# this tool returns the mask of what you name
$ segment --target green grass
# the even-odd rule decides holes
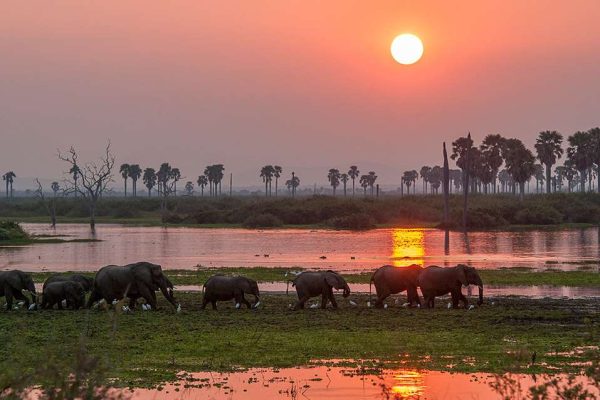
[[[308,309],[294,312],[287,309],[296,297],[283,295],[266,295],[259,310],[236,310],[231,302],[220,303],[219,310],[198,311],[201,294],[177,293],[183,309],[178,315],[160,298],[161,310],[128,314],[97,310],[28,312],[23,310],[0,313],[0,374],[18,371],[23,372],[57,357],[67,360],[74,357],[82,336],[91,354],[99,356],[108,367],[109,373],[120,385],[147,386],[175,379],[178,371],[225,371],[240,367],[289,367],[309,364],[315,360],[348,359],[372,359],[395,365],[401,361],[418,368],[447,370],[449,363],[455,364],[452,371],[471,372],[502,372],[509,371],[534,373],[578,370],[573,362],[590,361],[591,354],[564,355],[580,346],[596,346],[600,341],[600,299],[574,300],[535,300],[520,298],[495,298],[495,305],[488,304],[474,310],[449,310],[444,306],[431,310],[395,307],[385,310],[365,308],[366,295],[351,295],[361,306],[353,307],[339,297],[340,310]],[[537,363],[530,368],[526,367],[534,350],[537,354]]]
[[[443,204],[442,196],[427,195],[423,196],[383,196],[379,198],[315,196],[295,198],[225,197],[220,198],[174,197],[168,199],[165,223],[184,226],[229,227],[254,226],[267,227],[321,227],[351,229],[362,229],[385,226],[440,226]],[[539,229],[594,226],[600,223],[600,193],[555,193],[548,195],[529,195],[521,202],[517,197],[505,194],[491,195],[471,195],[469,202],[469,228],[473,230],[506,229]],[[139,198],[103,198],[97,204],[97,223],[127,223],[145,225],[162,225],[160,198]],[[9,201],[0,199],[0,215],[19,221],[38,222],[49,222],[46,210],[38,200],[27,198],[20,198]],[[81,199],[69,198],[59,198],[56,203],[58,223],[88,223],[87,205]],[[462,197],[454,193],[450,197],[449,228],[461,227],[462,215]]]
[[[538,272],[523,268],[507,269],[485,270],[478,270],[485,285],[520,286],[545,285],[554,286],[592,287],[600,287],[600,271],[586,269],[574,271],[547,270]],[[243,275],[260,282],[284,282],[295,277],[291,273],[305,270],[299,267],[294,268],[250,267],[216,268],[199,267],[193,270],[165,270],[164,272],[175,285],[199,285],[203,283],[211,276],[215,274],[238,275]],[[349,283],[369,283],[372,271],[359,273],[341,273]],[[31,274],[35,282],[42,282],[50,275],[57,272],[35,272]],[[76,272],[86,275],[93,276],[94,272]]]

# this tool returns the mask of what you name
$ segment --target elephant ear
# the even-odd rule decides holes
[[[343,278],[336,273],[331,271],[327,271],[325,274],[325,280],[328,285],[336,289],[342,289],[345,287],[345,283],[343,279]]]
[[[463,286],[468,286],[469,284],[466,273],[467,266],[462,264],[458,264],[456,268],[457,272],[457,277]]]

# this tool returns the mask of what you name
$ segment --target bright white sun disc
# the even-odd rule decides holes
[[[412,34],[401,34],[394,39],[391,45],[391,53],[393,57],[398,63],[406,65],[412,64],[418,61],[422,57],[423,51],[423,45],[420,39],[416,36]]]

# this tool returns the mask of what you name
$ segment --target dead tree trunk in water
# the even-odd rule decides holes
[[[444,214],[443,219],[444,227],[447,228],[449,223],[449,166],[447,152],[445,142],[443,142],[443,183],[444,205]]]
[[[467,229],[467,223],[468,217],[467,219],[468,199],[469,184],[470,166],[470,157],[472,142],[470,132],[468,134],[468,139],[466,155],[464,174],[464,190],[463,213],[463,229],[466,233]]]

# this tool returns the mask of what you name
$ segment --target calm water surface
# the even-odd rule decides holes
[[[599,228],[592,228],[551,231],[503,232],[474,232],[465,237],[462,233],[450,232],[448,236],[449,246],[445,249],[445,232],[433,229],[379,229],[363,232],[285,229],[267,230],[142,227],[115,225],[99,225],[94,237],[86,224],[63,224],[52,230],[45,224],[22,224],[30,233],[63,235],[67,238],[98,238],[100,242],[84,243],[41,244],[0,248],[0,269],[15,268],[31,271],[95,270],[107,264],[124,264],[141,260],[146,260],[160,264],[166,269],[190,269],[197,265],[220,267],[259,266],[293,266],[351,271],[369,270],[385,264],[401,266],[415,263],[422,265],[453,265],[460,262],[468,263],[480,268],[522,267],[574,269],[580,266],[572,262],[588,262],[597,269],[600,257]]]
[[[232,373],[196,373],[188,375],[190,379],[167,385],[161,390],[134,390],[133,399],[247,399],[254,400],[277,399],[407,399],[452,400],[499,399],[503,398],[489,386],[496,379],[486,374],[465,374],[405,369],[374,371],[351,369],[336,367],[304,367],[277,370],[253,369],[248,371]],[[542,383],[547,377],[537,376],[535,383],[532,376],[524,375],[512,375],[521,385],[523,396],[531,385]],[[587,386],[594,393],[598,392],[587,379],[581,378],[580,382]]]

